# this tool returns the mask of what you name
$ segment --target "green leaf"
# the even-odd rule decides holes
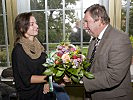
[[[54,68],[53,72],[53,76],[55,76],[58,70],[55,68]]]
[[[79,83],[79,79],[77,77],[73,76],[71,76],[71,78],[75,83]]]
[[[71,68],[67,70],[68,72],[76,76],[79,76],[80,70],[81,72],[82,67],[80,67],[76,69],[75,68]]]
[[[68,64],[64,64],[64,68],[68,68],[67,69],[71,67],[71,64],[69,62]]]
[[[78,76],[79,71],[77,70],[79,69],[74,69],[72,73],[73,75]]]
[[[79,74],[79,77],[83,77],[84,74],[82,69]]]
[[[85,70],[86,68],[87,70],[88,66],[90,66],[90,63],[87,63],[83,66]]]
[[[71,68],[66,70],[70,73],[71,73],[75,70],[72,68]]]
[[[54,76],[53,78],[55,82],[57,82],[61,80],[62,78],[63,77],[58,77]]]
[[[60,70],[62,71],[65,71],[65,68],[59,67],[56,68]]]
[[[87,78],[92,79],[94,79],[95,78],[93,74],[90,72],[85,71],[84,74]]]
[[[56,77],[59,77],[63,75],[64,73],[64,71],[62,71],[58,70],[56,74]]]
[[[79,72],[81,71],[81,67],[77,68],[79,69],[74,69],[72,74],[78,76],[79,76]]]
[[[58,83],[63,82],[63,78],[65,74],[61,74],[63,75],[59,77],[55,76],[53,76],[54,81]]]
[[[48,75],[48,76],[53,74],[53,69],[51,68],[47,69],[43,72],[44,75]]]
[[[46,63],[45,63],[41,65],[44,65],[42,66],[48,67],[50,65]]]

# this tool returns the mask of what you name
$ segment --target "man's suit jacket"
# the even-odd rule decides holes
[[[113,99],[114,100],[119,100],[114,98],[121,97],[125,96],[126,99],[121,99],[124,100],[131,100],[130,96],[129,95],[131,92],[131,84],[130,67],[132,55],[131,53],[131,49],[132,49],[128,34],[125,33],[117,30],[115,29],[110,25],[108,25],[107,29],[106,29],[102,38],[100,41],[100,42],[96,51],[94,59],[94,63],[92,63],[92,66],[90,71],[94,74],[95,77],[96,78],[91,80],[84,77],[83,76],[84,86],[87,92],[91,94],[92,100],[112,100],[113,97]],[[89,46],[88,53],[88,58],[90,58],[92,50],[93,50],[94,40],[92,40]]]

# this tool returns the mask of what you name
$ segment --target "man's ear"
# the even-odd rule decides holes
[[[103,25],[103,23],[100,17],[99,16],[99,20],[97,21],[99,24],[99,26]]]

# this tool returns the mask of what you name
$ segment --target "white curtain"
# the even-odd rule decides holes
[[[17,10],[18,14],[21,13],[25,12],[29,12],[30,10],[30,0],[17,0]]]

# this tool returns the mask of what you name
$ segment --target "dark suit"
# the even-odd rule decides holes
[[[95,79],[90,80],[85,77],[83,79],[85,88],[87,92],[91,94],[92,100],[131,100],[130,96],[132,87],[131,88],[131,84],[130,67],[132,54],[131,53],[131,44],[129,38],[129,37],[126,33],[122,32],[119,31],[115,29],[114,29],[110,24],[105,31],[103,36],[98,46],[97,50],[95,54],[94,63],[92,63],[92,66],[90,71],[95,75]],[[89,46],[89,49],[88,58],[90,58],[91,54],[93,48],[94,40],[92,40]]]

